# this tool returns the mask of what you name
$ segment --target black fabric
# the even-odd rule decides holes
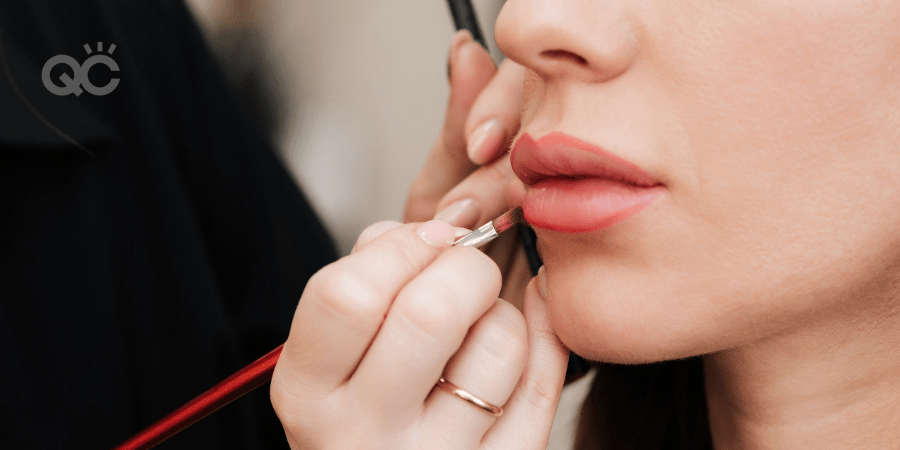
[[[3,0],[0,4],[2,55],[0,78],[0,449],[109,449],[285,340],[296,303],[309,276],[336,257],[332,242],[308,204],[270,148],[236,103],[183,3],[173,0]],[[158,447],[162,449],[285,449],[283,433],[269,404],[267,387],[239,400]],[[95,53],[98,42],[117,45],[112,56],[121,69],[116,74],[100,64],[89,72],[93,85],[102,86],[115,76],[121,83],[108,95],[55,96],[44,87],[40,73],[47,59],[63,53],[83,62],[88,56],[83,46],[88,43]],[[58,65],[51,77],[59,85],[58,76],[71,69]]]

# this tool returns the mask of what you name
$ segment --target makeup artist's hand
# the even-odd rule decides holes
[[[363,232],[351,254],[317,272],[307,284],[294,317],[291,332],[278,362],[271,385],[271,399],[293,449],[458,450],[466,449],[523,450],[545,449],[562,387],[568,353],[553,331],[537,277],[526,289],[524,315],[497,296],[501,286],[499,268],[483,253],[470,247],[449,247],[455,238],[455,229],[444,222],[434,221],[422,224],[377,223]],[[434,385],[441,376],[481,399],[506,409],[499,418]]]
[[[403,222],[420,222],[436,217],[459,227],[473,228],[496,218],[510,208],[507,202],[507,189],[524,189],[512,171],[507,150],[520,124],[524,68],[507,59],[497,69],[488,53],[465,31],[460,31],[452,38],[450,55],[450,95],[442,131],[427,160],[411,187],[404,214]],[[504,281],[501,296],[521,309],[524,290],[532,276],[516,231],[512,229],[483,249],[501,268]]]

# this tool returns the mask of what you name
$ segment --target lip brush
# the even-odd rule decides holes
[[[152,448],[215,411],[270,381],[276,364],[283,348],[283,344],[235,373],[205,392],[117,446],[112,450],[144,450]],[[523,220],[521,208],[516,208],[457,240],[453,246],[480,246],[490,241]]]
[[[518,224],[523,222],[523,212],[521,208],[515,208],[505,213],[496,219],[487,223],[455,241],[453,246],[474,246],[479,247],[489,242],[499,236],[499,234]]]

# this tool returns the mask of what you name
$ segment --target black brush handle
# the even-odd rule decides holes
[[[473,5],[470,0],[448,0],[448,2],[454,22],[456,30],[466,29],[471,33],[474,40],[480,44],[486,49],[488,48],[478,22]]]

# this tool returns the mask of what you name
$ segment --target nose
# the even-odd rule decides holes
[[[636,43],[633,27],[624,1],[601,0],[508,0],[502,9],[495,25],[495,39],[502,52],[511,59],[533,70],[549,81],[559,78],[564,78],[588,82],[603,82],[616,78],[626,71],[634,58]]]

